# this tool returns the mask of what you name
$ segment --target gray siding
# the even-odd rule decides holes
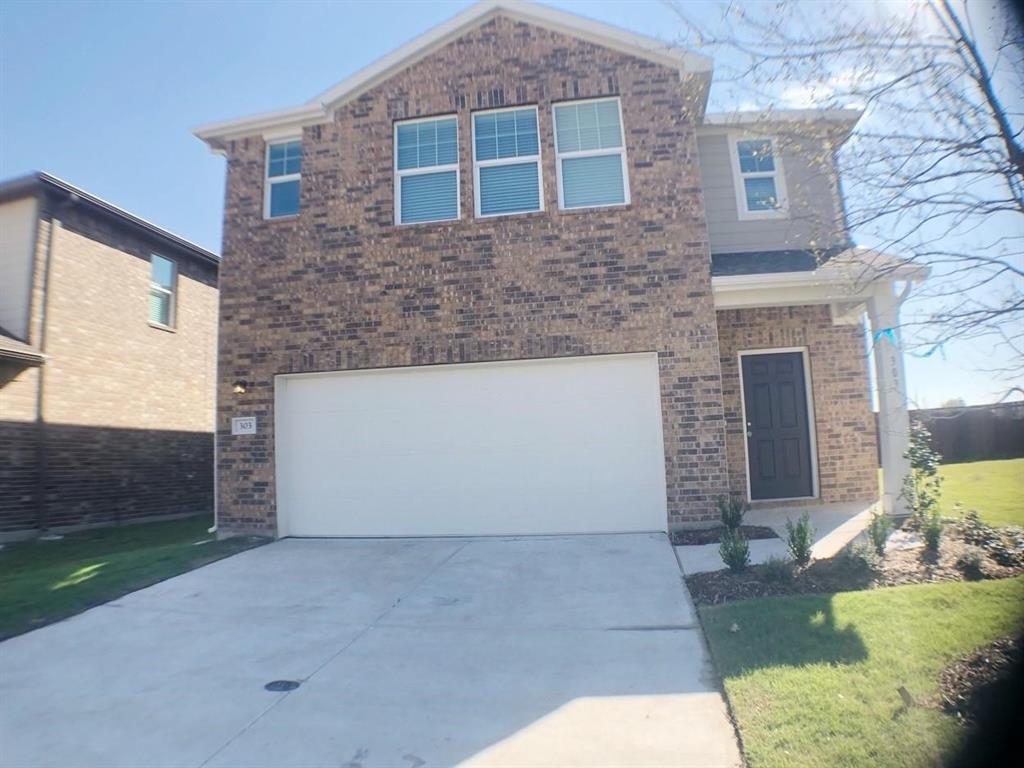
[[[839,223],[842,217],[837,205],[837,195],[831,175],[815,158],[825,151],[821,141],[804,140],[804,148],[799,152],[783,147],[781,152],[789,204],[788,218],[764,220],[740,220],[738,216],[728,136],[720,132],[698,134],[698,148],[709,233],[711,253],[729,253],[791,249],[822,248],[846,242],[846,235]]]

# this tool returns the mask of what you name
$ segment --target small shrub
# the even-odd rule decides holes
[[[910,472],[903,480],[901,496],[906,502],[911,512],[913,526],[923,531],[932,515],[937,514],[942,482],[939,467],[942,457],[930,447],[931,434],[921,422],[916,421],[911,424],[908,451],[903,455],[910,461]]]
[[[741,527],[745,513],[748,509],[748,505],[738,497],[732,496],[722,496],[717,499],[716,504],[722,524],[730,531],[736,531]]]
[[[810,522],[809,514],[805,512],[795,524],[788,518],[786,524],[788,550],[795,564],[800,567],[806,566],[811,561],[811,550],[813,543],[814,530]]]
[[[982,521],[977,511],[970,510],[963,514],[958,524],[958,528],[963,539],[967,543],[983,547],[987,547],[997,543],[1000,539],[998,532],[993,528]]]
[[[984,551],[980,547],[970,546],[963,552],[957,560],[956,565],[957,569],[964,575],[965,579],[973,581],[984,579],[986,575],[983,568],[985,557]]]
[[[929,551],[934,553],[938,551],[940,542],[944,527],[944,522],[937,510],[932,510],[921,522],[920,529],[925,541],[926,547]]]
[[[864,542],[856,542],[851,545],[843,549],[840,553],[849,561],[859,567],[865,567],[871,570],[876,570],[880,563],[880,558],[874,546]]]
[[[776,556],[771,556],[763,564],[761,570],[761,575],[764,582],[771,583],[788,583],[792,581],[794,576],[793,566],[790,560]]]
[[[730,571],[737,573],[744,571],[749,564],[749,545],[742,533],[737,530],[727,529],[723,535],[719,550],[723,561]]]
[[[872,516],[867,530],[870,541],[875,552],[879,557],[884,556],[886,542],[889,534],[892,528],[892,522],[888,515],[883,512],[872,512]]]

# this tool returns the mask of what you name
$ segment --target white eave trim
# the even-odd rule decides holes
[[[192,132],[217,151],[224,141],[289,126],[298,127],[326,122],[337,107],[358,96],[468,31],[500,15],[522,22],[529,23],[676,69],[682,78],[684,73],[701,74],[710,79],[713,64],[710,58],[682,48],[675,48],[663,41],[580,16],[522,0],[483,0],[374,62],[301,106],[203,125]]]
[[[728,126],[762,125],[773,123],[783,123],[802,122],[806,123],[821,122],[856,123],[864,113],[858,109],[816,109],[782,110],[766,109],[708,113],[704,115],[703,125]]]
[[[899,281],[920,282],[927,278],[929,272],[927,268],[908,262],[894,259],[869,249],[855,248],[843,252],[816,270],[808,271],[714,276],[711,281],[715,309],[731,309],[749,307],[844,303],[865,300],[875,293],[879,284]]]
[[[291,132],[306,125],[313,125],[324,122],[329,119],[329,112],[322,105],[308,104],[293,108],[261,113],[243,118],[206,124],[193,129],[193,134],[217,150],[219,142],[241,137],[279,131]]]

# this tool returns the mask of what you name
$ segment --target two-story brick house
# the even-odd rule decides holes
[[[218,258],[210,252],[54,176],[40,173],[0,183],[0,538],[18,538],[47,532],[211,511],[213,504],[213,430]]]
[[[715,497],[734,491],[759,504],[803,505],[877,500],[877,459],[862,315],[867,309],[878,327],[895,327],[894,279],[907,277],[894,262],[850,246],[833,156],[855,125],[857,112],[707,115],[712,63],[704,57],[569,14],[525,3],[484,1],[297,108],[205,126],[196,134],[227,159],[218,388],[218,524],[222,531],[259,531],[285,535],[447,535],[659,530],[713,520]],[[887,506],[895,504],[906,421],[899,353],[878,356]]]

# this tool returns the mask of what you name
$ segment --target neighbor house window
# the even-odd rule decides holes
[[[474,180],[476,215],[481,217],[537,211],[543,210],[537,108],[522,108],[497,110],[473,114]]]
[[[265,218],[277,218],[298,215],[300,208],[300,189],[302,154],[301,141],[296,139],[268,144],[267,150],[265,194]]]
[[[460,217],[458,142],[457,118],[452,116],[400,122],[395,124],[395,203],[396,223],[402,224],[456,220]]]
[[[768,138],[741,138],[733,137],[731,141],[732,159],[737,195],[739,218],[765,218],[778,217],[785,214],[786,204],[785,191],[780,158],[776,155],[774,139]]]
[[[175,262],[161,256],[153,254],[151,258],[151,275],[149,297],[149,322],[155,324],[167,327],[174,327],[176,279],[177,275]]]
[[[618,97],[561,104],[554,106],[555,136],[559,202],[560,209],[568,209],[616,205],[629,203],[629,187],[620,102]]]

